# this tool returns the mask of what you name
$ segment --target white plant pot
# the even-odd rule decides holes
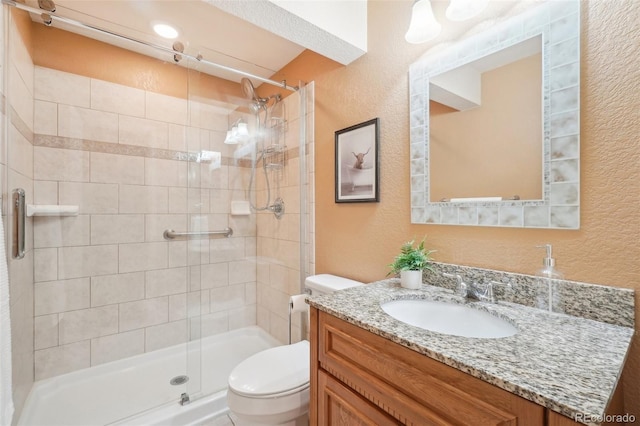
[[[419,270],[402,270],[401,273],[401,287],[409,289],[419,289],[422,284],[422,277],[423,271]]]

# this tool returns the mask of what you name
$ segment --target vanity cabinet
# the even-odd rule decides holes
[[[461,425],[543,425],[545,421],[545,408],[372,333],[312,307],[311,320],[311,424],[322,425]]]

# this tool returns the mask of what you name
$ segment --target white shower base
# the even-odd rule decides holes
[[[195,425],[223,414],[227,411],[226,402],[227,378],[232,369],[242,360],[259,351],[279,345],[279,342],[259,327],[252,326],[205,338],[187,350],[184,344],[108,363],[43,380],[35,383],[26,402],[18,425],[33,426],[63,426],[146,425]],[[201,378],[190,376],[190,380],[185,384],[175,386],[168,383],[172,377],[201,371]],[[188,392],[192,400],[190,404],[182,406],[178,402],[183,392]]]

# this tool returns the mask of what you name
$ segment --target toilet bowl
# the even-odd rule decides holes
[[[276,347],[257,353],[238,364],[229,375],[227,398],[229,410],[235,415],[238,426],[251,425],[273,425],[304,426],[308,425],[310,359],[309,341],[303,340],[298,343]],[[359,282],[327,274],[308,277],[305,281],[305,286],[311,290],[312,295],[323,294],[363,284]]]

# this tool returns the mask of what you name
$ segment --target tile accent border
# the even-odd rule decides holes
[[[123,155],[136,156],[147,158],[194,162],[198,162],[198,153],[180,151],[123,144],[118,144],[89,140],[47,135],[35,134],[33,138],[33,145],[43,147],[75,150]],[[222,156],[222,165],[227,166],[233,165],[238,167],[247,168],[251,167],[251,161],[246,159],[235,159]],[[295,147],[285,151],[285,161],[299,157],[299,148]]]
[[[580,2],[575,0],[545,3],[477,35],[468,38],[435,55],[429,55],[412,64],[409,71],[410,91],[411,195],[411,222],[419,224],[437,224],[529,228],[574,229],[580,228],[580,177],[579,144],[580,120]],[[542,35],[543,51],[543,181],[543,200],[534,200],[470,203],[430,202],[429,179],[429,78],[538,35]]]

